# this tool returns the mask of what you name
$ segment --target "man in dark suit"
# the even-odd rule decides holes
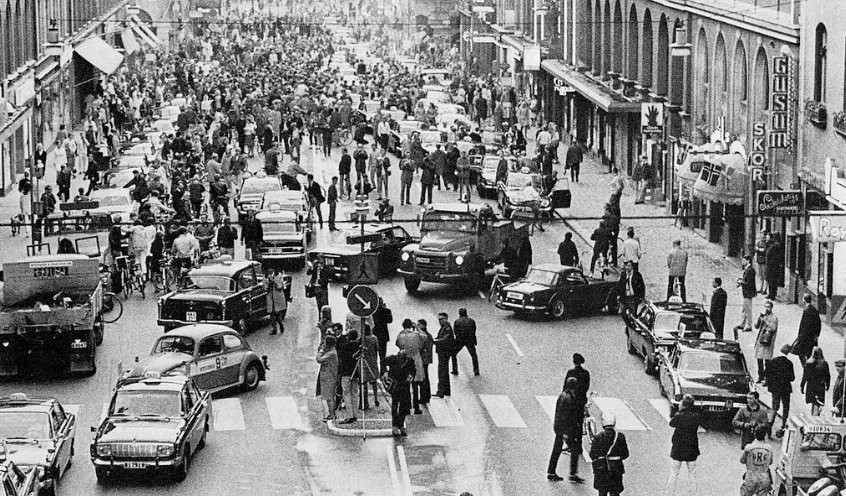
[[[582,483],[583,479],[578,476],[578,462],[582,450],[581,446],[583,409],[575,396],[574,391],[579,381],[572,376],[565,381],[564,389],[557,400],[555,412],[554,425],[555,439],[547,470],[547,479],[551,481],[560,481],[564,479],[556,473],[559,458],[562,452],[565,439],[571,453],[570,462],[570,473],[569,478],[571,482]]]
[[[779,406],[783,404],[782,427],[783,431],[786,427],[786,422],[789,417],[790,405],[790,397],[792,390],[792,383],[795,379],[793,365],[788,356],[791,351],[792,346],[789,344],[784,344],[781,349],[781,355],[770,361],[766,369],[766,384],[772,396],[772,406],[774,414],[778,412]]]
[[[753,324],[752,305],[752,299],[757,295],[756,274],[751,261],[751,256],[746,255],[742,260],[742,264],[744,271],[741,277],[737,279],[736,285],[741,288],[743,300],[742,311],[742,320],[740,324],[733,329],[736,331],[751,332]]]
[[[725,312],[727,304],[727,293],[721,286],[722,281],[720,277],[715,277],[713,281],[713,291],[710,306],[710,316],[715,332],[717,339],[723,340],[725,318]]]
[[[809,358],[813,349],[817,344],[819,335],[821,330],[821,321],[818,310],[812,304],[812,296],[806,293],[803,298],[805,306],[799,325],[798,335],[793,347],[793,353],[797,354],[804,369],[808,356]]]
[[[474,320],[468,316],[466,308],[459,308],[459,318],[454,322],[453,328],[455,336],[455,349],[452,358],[452,375],[458,375],[457,355],[465,346],[471,357],[474,373],[477,377],[479,374],[479,365],[476,350],[477,339],[476,334],[476,324]]]
[[[631,312],[636,312],[638,305],[642,302],[645,297],[645,285],[641,274],[634,269],[634,265],[632,261],[625,261],[625,271],[621,274],[618,285],[620,297],[625,309]]]
[[[451,391],[449,373],[449,361],[454,354],[455,338],[454,332],[448,320],[448,315],[442,311],[438,316],[440,328],[434,342],[435,350],[438,357],[438,383],[436,396],[440,398],[451,395]]]

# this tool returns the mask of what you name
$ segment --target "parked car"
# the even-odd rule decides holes
[[[501,309],[514,311],[519,314],[542,313],[561,319],[568,315],[583,313],[589,314],[604,311],[610,311],[616,307],[618,291],[618,278],[596,279],[585,275],[581,268],[552,264],[531,265],[526,276],[518,281],[504,286],[499,290],[496,301],[496,306]]]
[[[679,338],[699,338],[705,333],[710,333],[713,338],[714,329],[707,312],[701,304],[693,303],[658,302],[648,302],[640,307],[636,313],[624,312],[623,319],[626,325],[625,331],[629,353],[642,356],[644,360],[644,369],[647,374],[655,374],[657,367],[659,352],[671,349]]]
[[[265,193],[273,191],[280,191],[283,189],[279,178],[275,176],[268,176],[262,171],[256,175],[244,178],[235,201],[238,214],[238,221],[241,223],[245,222],[249,213],[260,210],[262,201]]]
[[[0,486],[3,490],[2,494],[5,496],[38,496],[39,490],[37,481],[38,477],[37,469],[22,469],[18,467],[10,460],[4,460],[0,462]]]
[[[746,406],[746,395],[755,389],[754,382],[748,371],[739,343],[714,340],[681,340],[669,351],[659,353],[658,367],[659,385],[661,394],[669,399],[671,415],[677,412],[684,394],[691,394],[694,398],[695,404],[703,413],[730,421],[738,409]]]
[[[349,256],[361,254],[363,244],[364,254],[377,254],[379,262],[379,274],[383,276],[391,275],[395,273],[399,264],[401,250],[414,240],[403,227],[387,224],[365,224],[363,234],[360,227],[354,227],[342,233],[340,237],[331,239],[327,244],[318,246],[309,252],[309,261],[313,263],[318,260],[322,261],[331,278],[337,281],[346,281],[349,268]]]
[[[157,322],[167,332],[178,326],[203,322],[222,325],[233,328],[241,334],[247,333],[250,327],[268,315],[266,292],[263,285],[264,277],[261,264],[256,261],[242,261],[217,261],[190,270],[178,289],[159,298],[159,313]],[[290,275],[286,275],[285,287],[290,287]]]
[[[51,398],[31,398],[23,393],[14,393],[7,397],[0,398],[0,439],[3,445],[5,459],[12,462],[23,471],[31,469],[37,470],[40,494],[55,495],[58,482],[72,464],[76,429],[76,415],[66,412],[58,400]]]
[[[212,405],[210,393],[199,388],[191,378],[183,375],[161,376],[154,372],[150,372],[144,377],[119,383],[111,397],[105,416],[97,428],[91,427],[94,435],[90,448],[91,458],[98,482],[105,483],[111,476],[125,472],[167,472],[177,480],[184,480],[189,472],[192,456],[196,451],[204,448],[212,420]]]
[[[160,337],[153,346],[150,356],[132,363],[124,371],[119,382],[142,377],[152,370],[163,376],[182,374],[193,378],[198,387],[211,393],[235,387],[240,387],[246,390],[255,390],[261,381],[266,380],[266,368],[261,358],[253,351],[245,339],[232,329],[221,325],[205,323],[179,327]]]

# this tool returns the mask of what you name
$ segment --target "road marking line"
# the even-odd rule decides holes
[[[240,399],[236,398],[225,398],[212,401],[214,431],[222,431],[245,430],[245,426],[242,407]]]
[[[610,397],[599,397],[593,396],[592,400],[604,415],[610,412],[614,414],[616,418],[616,427],[620,430],[651,430],[633,411],[627,403],[622,399]]]
[[[511,428],[525,428],[526,426],[519,413],[507,395],[494,395],[480,394],[479,397],[486,408],[491,418],[498,427]]]
[[[399,462],[400,469],[401,481],[404,486],[404,494],[413,495],[413,491],[410,479],[410,475],[404,450],[403,446],[397,444],[396,448]],[[407,492],[405,491],[407,488]]]
[[[657,398],[649,399],[648,401],[651,405],[668,424],[669,424],[671,418],[670,415],[670,403],[668,399],[661,397],[663,398]],[[702,433],[707,432],[705,429],[700,426],[698,432]]]
[[[387,454],[389,471],[394,495],[402,495],[402,492],[399,478],[397,472],[396,463],[394,459],[394,451],[392,445],[386,445],[386,450]]]
[[[524,354],[510,333],[506,333],[505,335],[508,340],[511,344],[515,351],[518,357],[522,357],[526,356]]]
[[[299,413],[298,405],[292,396],[284,396],[282,397],[266,397],[265,399],[271,423],[272,428],[276,430],[286,429],[299,430],[304,431],[308,430]]]
[[[551,419],[549,420],[554,420],[555,412],[558,396],[548,395],[546,396],[536,396],[537,401],[539,402],[542,408],[547,415]]]
[[[434,397],[432,397],[427,407],[434,423],[436,427],[456,427],[463,426],[464,423],[460,413],[453,409],[449,402],[445,399]]]

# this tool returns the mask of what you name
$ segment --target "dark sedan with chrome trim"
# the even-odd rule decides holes
[[[553,264],[532,265],[526,276],[518,281],[504,286],[500,289],[496,299],[496,306],[501,309],[514,311],[520,313],[543,313],[561,319],[568,315],[596,313],[616,308],[618,279],[597,279],[585,276],[580,268]]]

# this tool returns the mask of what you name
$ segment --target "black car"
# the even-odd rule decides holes
[[[346,282],[349,265],[349,256],[362,253],[362,245],[365,254],[378,254],[379,275],[384,276],[395,273],[399,264],[401,249],[414,241],[404,228],[388,224],[374,224],[365,224],[363,233],[361,227],[354,227],[341,233],[327,244],[318,247],[310,251],[308,256],[311,263],[322,261],[326,271],[332,280]]]
[[[504,286],[499,291],[496,301],[496,306],[501,309],[514,311],[520,313],[538,313],[549,314],[560,319],[569,314],[583,313],[587,314],[610,310],[616,307],[619,276],[611,276],[607,279],[598,279],[584,275],[582,268],[553,264],[532,265],[526,276],[518,281]]]
[[[649,302],[641,306],[636,313],[624,312],[623,319],[626,325],[625,331],[627,340],[627,348],[630,353],[642,356],[644,360],[644,369],[646,373],[651,375],[655,373],[658,360],[657,352],[673,348],[678,338],[698,338],[707,333],[714,334],[714,329],[707,312],[701,304],[694,303],[668,302]]]
[[[756,387],[748,371],[739,343],[704,339],[681,340],[671,351],[659,353],[658,367],[660,392],[669,399],[671,415],[677,412],[684,394],[691,394],[694,398],[696,406],[706,414],[731,420],[738,409],[746,405],[746,395]]]
[[[251,326],[268,315],[264,278],[261,263],[253,261],[217,261],[191,270],[178,289],[159,298],[158,325],[163,326],[166,332],[178,326],[201,322],[218,324],[233,328],[243,335]],[[286,294],[290,295],[291,276],[286,274],[285,279]]]

